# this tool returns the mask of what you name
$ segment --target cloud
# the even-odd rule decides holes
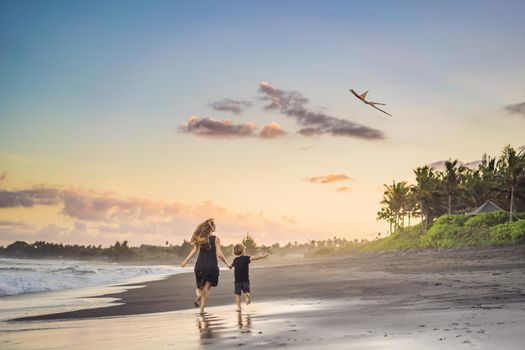
[[[505,110],[512,114],[519,114],[523,116],[525,116],[525,102],[521,102],[523,103],[511,104],[504,107]]]
[[[191,133],[197,136],[213,138],[254,138],[273,139],[281,137],[287,134],[281,127],[280,125],[274,122],[268,125],[263,126],[259,132],[257,132],[257,125],[252,122],[241,124],[235,124],[230,120],[224,120],[222,121],[211,118],[204,118],[196,116],[191,116],[187,122],[180,125],[179,131],[186,133]]]
[[[281,113],[289,117],[294,118],[299,125],[304,127],[298,132],[305,136],[310,136],[326,134],[337,136],[355,137],[370,140],[376,140],[385,139],[384,134],[379,130],[350,121],[334,117],[321,112],[316,112],[308,108],[309,100],[300,93],[296,91],[284,91],[272,86],[268,82],[262,81],[259,87],[259,91],[264,95],[262,99],[269,102],[264,108],[267,110],[277,110]]]
[[[26,237],[33,237],[36,228],[30,224],[19,221],[0,220],[0,244],[5,243],[12,243],[13,241],[22,240]]]
[[[168,217],[178,213],[181,209],[181,205],[176,203],[165,203],[142,199],[133,198],[129,199],[116,198],[115,196],[92,193],[87,193],[77,190],[64,190],[62,194],[64,205],[62,213],[73,218],[81,220],[104,222],[128,222],[136,220],[143,220],[150,218]]]
[[[148,223],[129,224],[129,223],[125,224],[121,224],[114,226],[106,225],[102,225],[95,227],[101,233],[122,233],[145,234],[150,234],[158,232],[158,223],[154,222],[146,222]]]
[[[98,238],[96,233],[92,232],[90,233],[86,224],[75,220],[72,227],[63,227],[56,224],[55,223],[49,224],[36,232],[34,239],[39,240],[43,240],[49,242],[72,244],[93,244],[94,239]],[[108,245],[116,240],[109,241],[105,241]]]
[[[271,124],[263,126],[259,134],[260,137],[266,139],[272,139],[281,137],[286,135],[287,133],[281,127],[278,123],[272,122]]]
[[[226,120],[222,121],[211,118],[203,118],[196,116],[191,116],[186,123],[180,124],[179,131],[187,133],[191,133],[197,136],[215,138],[232,138],[253,137],[255,134],[257,126],[253,123],[235,124],[230,120]]]
[[[0,196],[4,201],[4,208],[26,207],[63,204],[58,209],[55,218],[45,226],[39,227],[19,222],[0,220],[0,244],[9,244],[16,240],[24,240],[28,241],[43,240],[54,242],[111,245],[117,240],[127,240],[133,245],[148,244],[163,244],[166,240],[179,243],[184,239],[189,239],[197,224],[213,216],[216,220],[218,233],[225,243],[241,241],[246,232],[252,233],[258,241],[270,243],[276,240],[291,240],[303,237],[308,230],[294,226],[294,220],[284,216],[276,220],[268,218],[261,213],[234,212],[211,201],[204,201],[196,205],[184,204],[180,202],[169,202],[140,198],[125,198],[112,193],[102,193],[88,189],[42,187],[36,189],[9,191],[1,191]]]
[[[237,100],[227,99],[222,99],[224,100],[214,102],[209,104],[214,110],[221,111],[231,112],[238,115],[246,109],[252,106],[252,101]]]
[[[346,192],[350,191],[350,188],[345,186],[346,187],[340,187],[335,191],[338,192]]]
[[[16,191],[12,191],[0,190],[0,208],[28,207],[32,207],[36,205],[50,205],[57,204],[61,199],[59,190],[52,188],[40,187],[35,189]]]
[[[28,230],[33,229],[33,226],[29,224],[20,221],[0,220],[0,227],[6,227],[10,228],[15,227],[19,228],[28,229]]]
[[[49,187],[42,187],[37,189],[14,191],[0,191],[0,199],[5,204],[2,208],[25,207],[31,207],[37,204],[44,205],[55,205],[59,203],[64,203],[60,213],[72,219],[103,224],[95,227],[108,232],[112,230],[121,232],[126,228],[138,227],[125,225],[142,225],[146,222],[164,222],[175,217],[183,217],[189,220],[203,220],[210,217],[221,218],[230,218],[232,222],[245,221],[257,217],[260,222],[260,217],[248,214],[236,214],[225,208],[217,205],[210,201],[204,201],[197,205],[186,205],[179,202],[166,202],[140,198],[123,198],[111,193],[101,193],[91,190],[66,188],[60,189]],[[122,225],[116,230],[115,225]]]
[[[61,189],[50,187],[39,187],[33,189],[12,191],[0,190],[0,208],[7,208],[24,207],[29,208],[38,205],[55,205],[62,202],[64,205],[62,213],[70,217],[82,220],[108,222],[138,220],[144,219],[150,217],[164,217],[172,215],[179,211],[181,205],[177,203],[165,203],[142,199],[128,199],[118,198],[110,194],[98,193],[91,191],[72,189]]]
[[[351,178],[344,174],[329,174],[329,175],[306,178],[305,180],[312,183],[317,183],[326,184],[343,181],[352,181]]]

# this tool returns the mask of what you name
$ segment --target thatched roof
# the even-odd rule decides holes
[[[468,213],[467,212],[467,216],[471,216],[476,215],[483,212],[492,212],[501,211],[505,212],[505,210],[501,208],[491,201],[489,200],[488,200],[479,207]]]

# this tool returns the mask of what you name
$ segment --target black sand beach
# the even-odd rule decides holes
[[[160,281],[146,282],[143,287],[103,296],[115,298],[120,305],[29,317],[4,323],[0,332],[0,347],[12,349],[90,349],[94,348],[131,349],[201,349],[206,346],[215,349],[229,349],[237,347],[256,349],[284,347],[347,349],[432,349],[453,348],[522,349],[525,339],[525,246],[510,247],[398,252],[309,260],[282,266],[269,266],[275,262],[271,256],[266,266],[252,267],[253,304],[243,307],[243,313],[234,312],[232,271],[221,271],[220,285],[214,290],[205,314],[201,315],[193,307],[194,273],[176,275]]]
[[[525,302],[525,246],[490,248],[471,248],[366,254],[357,256],[320,259],[311,262],[307,260],[292,265],[260,267],[252,266],[251,274],[254,302],[299,298],[322,299],[360,299],[381,302],[381,308],[391,307],[424,305],[451,308],[499,308],[512,307],[513,303]],[[173,311],[192,308],[195,284],[193,273],[172,276],[164,280],[145,283],[144,287],[102,296],[121,299],[122,305],[25,318],[25,320],[42,320],[105,317]],[[233,275],[231,271],[221,271],[219,286],[213,289],[208,306],[233,305]]]

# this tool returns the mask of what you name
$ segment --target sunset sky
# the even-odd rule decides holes
[[[401,180],[413,181],[416,167],[452,158],[468,162],[479,160],[483,153],[498,155],[507,143],[517,148],[525,146],[525,6],[524,1],[186,1],[0,1],[0,246],[18,240],[110,245],[117,240],[128,240],[131,245],[177,243],[190,238],[194,226],[210,217],[216,218],[217,232],[226,244],[240,241],[247,231],[260,243],[299,241],[331,237],[372,238],[388,229],[386,224],[375,220],[384,183]],[[347,89],[370,90],[367,99],[386,103],[392,118],[358,101]]]

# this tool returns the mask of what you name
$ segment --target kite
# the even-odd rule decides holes
[[[349,89],[350,92],[360,100],[366,104],[392,117],[393,116],[389,113],[375,106],[377,105],[381,105],[383,106],[387,104],[369,101],[368,101],[365,99],[368,92],[368,90],[365,92],[361,94],[359,94],[355,91],[353,89]]]

